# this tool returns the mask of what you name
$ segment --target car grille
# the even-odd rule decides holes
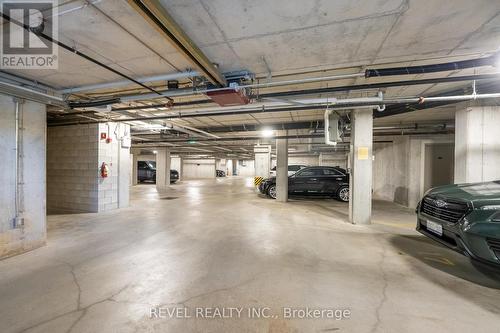
[[[499,258],[500,260],[500,240],[495,239],[487,238],[487,242],[491,250],[494,252],[498,259]]]
[[[428,215],[444,221],[455,223],[465,216],[469,208],[467,203],[461,201],[449,199],[443,199],[431,196],[426,196],[422,201],[421,208],[421,212],[422,212]]]

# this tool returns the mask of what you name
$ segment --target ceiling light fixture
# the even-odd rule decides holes
[[[261,130],[261,136],[264,137],[270,137],[274,136],[274,132],[273,129],[269,128],[265,128]]]
[[[156,124],[146,123],[143,127],[150,130],[158,130],[167,129],[171,129],[171,127],[169,127],[163,124]]]

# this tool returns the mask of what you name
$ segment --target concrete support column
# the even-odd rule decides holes
[[[130,155],[131,157],[131,164],[132,162],[131,171],[131,185],[134,186],[138,184],[138,158],[139,152],[134,152]]]
[[[371,224],[372,196],[372,162],[373,128],[373,117],[371,109],[358,109],[352,111],[351,116],[352,121],[351,130],[351,142],[350,146],[351,154],[350,195],[349,210],[349,218],[351,223],[356,224]]]
[[[254,147],[255,160],[254,164],[255,172],[255,177],[269,178],[271,166],[271,145],[258,145]]]
[[[288,139],[276,139],[276,153],[277,157],[276,176],[276,185],[277,195],[276,200],[282,202],[286,202],[288,198]]]
[[[170,150],[166,148],[158,148],[156,156],[156,187],[159,192],[168,190],[168,188],[170,185],[170,167],[171,165]]]
[[[454,183],[465,183],[489,181],[500,179],[500,106],[462,106],[457,111],[455,117],[455,162]]]
[[[180,162],[179,160],[179,180],[182,180],[183,178],[183,158],[181,155],[179,158]]]
[[[121,208],[128,207],[130,199],[130,190],[131,182],[130,184],[132,166],[130,164],[134,161],[130,159],[130,147],[127,143],[123,144],[123,140],[130,140],[130,137],[127,137],[127,133],[130,133],[130,129],[129,125],[123,124],[118,124],[116,129],[115,129],[118,134],[119,132],[119,142],[117,142],[118,150],[117,158],[118,160],[118,178],[117,191],[118,207]]]
[[[238,174],[238,160],[234,159],[232,161],[232,165],[231,176],[237,176]]]

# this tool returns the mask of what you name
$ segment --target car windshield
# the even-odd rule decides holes
[[[156,170],[156,162],[152,161],[148,161],[146,162],[151,169]]]

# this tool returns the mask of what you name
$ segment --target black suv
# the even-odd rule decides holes
[[[332,196],[344,202],[349,202],[349,176],[346,170],[338,167],[307,167],[288,177],[288,191],[289,195],[313,195]],[[272,177],[264,181],[258,186],[261,193],[265,194],[274,199],[276,198],[276,178]]]
[[[139,182],[148,181],[156,182],[156,162],[152,161],[138,161],[138,165],[137,176]],[[177,170],[170,170],[170,183],[175,183],[179,178],[179,174]]]

